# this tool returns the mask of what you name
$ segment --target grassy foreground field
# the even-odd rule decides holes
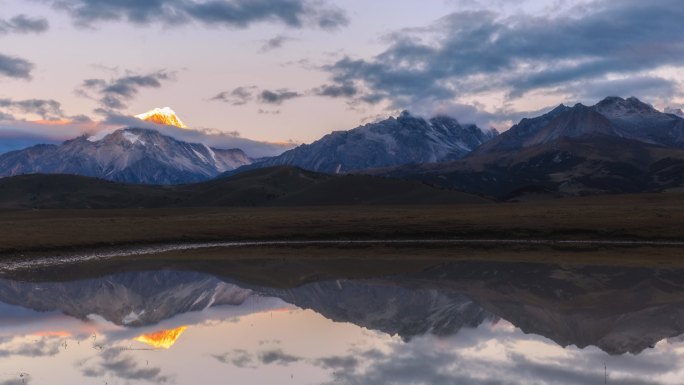
[[[538,239],[557,240],[576,239],[599,240],[684,240],[684,194],[679,193],[652,194],[571,198],[537,202],[466,205],[397,207],[365,206],[222,208],[136,209],[108,210],[66,210],[0,211],[0,255],[40,250],[64,250],[133,244],[227,240],[319,240],[378,239],[424,239],[447,238],[470,239]]]

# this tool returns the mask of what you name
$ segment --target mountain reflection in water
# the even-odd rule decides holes
[[[239,383],[348,384],[519,384],[530,383],[567,384],[604,383],[607,371],[609,383],[638,384],[678,384],[684,376],[684,346],[680,337],[684,332],[684,270],[604,267],[565,267],[554,265],[483,262],[457,262],[412,273],[372,279],[318,281],[291,288],[268,287],[199,272],[167,270],[132,272],[60,282],[26,282],[7,276],[0,280],[0,384],[62,384],[174,383],[183,384],[231,382]]]

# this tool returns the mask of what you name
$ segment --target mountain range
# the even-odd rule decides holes
[[[572,107],[561,105],[549,112],[536,118],[524,119],[509,130],[479,147],[460,160],[433,164],[410,165],[368,172],[373,174],[419,180],[436,186],[482,194],[505,200],[535,199],[542,197],[584,195],[607,193],[628,193],[653,192],[679,188],[684,184],[684,119],[679,115],[660,112],[635,98],[608,97],[594,106],[576,105]]]
[[[684,119],[678,115],[659,112],[651,106],[633,97],[625,99],[617,97],[607,97],[592,107],[579,104],[569,107],[562,104],[551,111],[538,117],[522,120],[500,136],[480,147],[473,155],[496,152],[507,152],[552,143],[563,138],[615,137],[665,147],[684,148]]]
[[[40,145],[0,155],[0,176],[42,173],[76,174],[119,182],[168,185],[203,182],[214,178],[232,176],[252,170],[282,166],[294,166],[305,170],[331,174],[366,174],[417,181],[441,189],[456,190],[500,200],[523,200],[591,194],[655,192],[682,188],[684,184],[684,118],[675,111],[661,112],[635,98],[609,97],[592,106],[578,104],[572,107],[561,105],[541,116],[523,119],[504,133],[481,129],[474,125],[463,125],[453,118],[438,116],[427,120],[404,111],[399,116],[346,131],[334,132],[310,144],[305,144],[274,157],[256,160],[249,158],[241,149],[219,149],[178,140],[150,129],[124,128],[100,138],[83,136],[57,145]],[[159,124],[185,126],[170,108],[153,110],[142,118]]]
[[[174,184],[199,182],[214,178],[221,173],[253,162],[241,149],[216,149],[204,145],[180,141],[151,129],[127,128],[118,130],[100,139],[84,136],[67,141],[60,145],[37,145],[24,150],[16,151],[0,155],[0,176],[9,176],[38,173],[82,175],[126,183],[161,184]]]
[[[314,171],[330,173],[347,173],[366,169],[411,164],[432,163],[460,159],[479,146],[497,136],[496,130],[483,130],[474,125],[462,125],[455,119],[443,116],[438,116],[428,120],[413,116],[405,110],[396,118],[391,118],[375,123],[369,124],[346,131],[336,131],[312,143],[299,146],[282,154],[242,168],[237,171],[266,167],[288,165]]]

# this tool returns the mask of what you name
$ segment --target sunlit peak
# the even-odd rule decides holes
[[[181,128],[188,128],[180,119],[174,111],[169,107],[165,107],[163,108],[155,108],[149,111],[135,116],[137,118],[146,121],[158,124],[175,126]]]
[[[158,348],[168,349],[172,347],[187,328],[187,326],[182,326],[175,329],[159,331],[154,333],[146,334],[141,335],[135,338],[136,341],[145,343],[155,348],[160,349]]]

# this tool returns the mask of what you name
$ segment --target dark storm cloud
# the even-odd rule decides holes
[[[349,98],[357,95],[358,91],[357,89],[353,84],[347,83],[348,84],[330,85],[324,85],[313,90],[314,94],[319,96],[330,97],[334,98],[345,97]]]
[[[33,63],[21,58],[0,54],[0,76],[4,76],[14,78],[30,79],[30,74],[34,67]]]
[[[238,87],[230,91],[223,91],[210,98],[211,101],[218,101],[230,104],[236,106],[244,105],[254,100],[256,95],[256,100],[261,103],[279,105],[288,100],[308,96],[316,96],[332,98],[340,98],[344,97],[349,98],[357,95],[358,91],[356,87],[352,84],[328,84],[302,92],[285,89],[270,90],[266,89],[259,90],[258,88],[253,86],[247,87]],[[268,113],[271,111],[260,110],[260,113]]]
[[[90,364],[81,369],[82,374],[87,377],[102,377],[109,375],[122,379],[127,380],[146,381],[160,383],[166,383],[169,379],[167,376],[161,375],[161,368],[143,366],[131,356],[125,355],[121,349],[107,349],[100,355],[101,361],[95,364]]]
[[[256,87],[251,86],[247,87],[238,87],[230,91],[223,91],[212,97],[208,100],[224,102],[236,106],[244,105],[256,98],[257,102],[268,104],[279,105],[288,100],[305,96],[304,94],[287,89],[269,90],[260,90]]]
[[[544,364],[534,362],[520,355],[512,355],[513,367],[513,371],[519,376],[526,378],[535,378],[541,380],[545,383],[554,384],[576,384],[578,385],[592,383],[599,381],[606,375],[601,361],[591,363],[587,366]],[[611,378],[610,383],[625,385],[658,385],[662,383],[655,381],[651,381],[645,376],[641,378],[620,377],[622,378]]]
[[[330,384],[343,384],[347,385],[358,384],[371,385],[390,384],[423,384],[437,385],[458,384],[493,385],[514,384],[511,382],[479,378],[469,374],[481,370],[486,370],[485,366],[480,362],[472,360],[467,360],[468,368],[457,368],[462,364],[458,362],[466,362],[461,356],[435,352],[429,353],[421,352],[417,354],[412,351],[412,346],[396,346],[394,351],[377,359],[365,361],[366,366],[363,370],[355,371],[356,367],[351,367],[347,371],[340,367],[335,368],[334,379]],[[350,355],[346,360],[352,360]]]
[[[352,356],[333,356],[321,358],[315,361],[315,364],[324,368],[336,370],[344,370],[348,372],[352,372],[356,370],[357,366],[359,365],[359,361],[356,357]]]
[[[274,37],[265,41],[264,42],[259,51],[263,53],[271,51],[277,49],[282,48],[285,43],[291,41],[296,40],[292,38],[284,35],[281,35]]]
[[[12,117],[9,113],[13,112],[25,114],[35,114],[46,120],[52,120],[66,117],[59,102],[52,100],[36,99],[18,100],[4,99],[0,99],[0,114],[4,113],[4,117]]]
[[[26,385],[31,383],[30,378],[30,376],[23,376],[20,378],[12,379],[1,382],[0,381],[0,385]]]
[[[138,93],[141,88],[161,88],[162,82],[172,80],[174,74],[164,71],[157,72],[141,75],[135,74],[113,79],[108,81],[104,79],[89,79],[85,80],[77,91],[79,95],[92,98],[97,99],[105,110],[119,110],[127,108],[127,102],[133,99]],[[92,96],[93,91],[96,96]]]
[[[277,22],[293,28],[314,27],[330,30],[348,25],[347,15],[339,8],[319,1],[297,0],[211,0],[205,1],[187,0],[53,0],[55,7],[65,10],[81,25],[91,26],[100,21],[116,21],[123,20],[136,24],[161,23],[167,25],[175,25],[191,22],[235,28],[245,28],[256,22]]]
[[[146,87],[158,88],[161,87],[161,80],[166,80],[169,78],[167,74],[163,72],[153,74],[129,76],[117,79],[102,88],[101,92],[126,98],[130,98],[136,95],[139,88]]]
[[[267,90],[262,90],[259,96],[259,101],[263,103],[270,104],[274,104],[278,105],[283,103],[284,101],[296,98],[303,96],[303,95],[297,92],[286,89],[280,89],[275,91]]]
[[[455,351],[446,351],[435,349],[434,345],[412,344],[394,344],[388,353],[365,354],[361,352],[355,352],[349,355],[316,360],[314,364],[333,371],[333,379],[329,384],[353,385],[410,384],[440,385],[455,384],[494,385],[515,385],[528,383],[533,380],[537,383],[565,385],[580,385],[604,381],[604,369],[605,355],[589,355],[583,360],[583,354],[572,354],[560,363],[541,363],[530,360],[520,355],[511,354],[506,361],[492,365],[491,361],[462,355]],[[677,363],[670,360],[662,365],[648,367],[649,371],[642,371],[637,367],[638,377],[626,373],[636,371],[630,367],[627,372],[614,365],[609,357],[608,370],[610,383],[626,385],[660,385],[662,383],[648,379],[654,375],[678,371]],[[363,365],[355,365],[358,356],[364,356]],[[629,361],[638,362],[641,357]]]
[[[285,353],[281,350],[270,350],[259,353],[259,358],[262,363],[267,365],[270,364],[283,365],[285,366],[295,362],[303,360],[299,357],[298,357]]]
[[[671,80],[655,76],[632,76],[622,79],[595,79],[577,82],[567,85],[565,88],[574,98],[599,100],[609,95],[637,96],[640,98],[672,98],[679,94],[680,90],[678,84]]]
[[[284,0],[249,0],[225,1],[215,0],[217,1],[199,2],[192,2],[186,5],[186,12],[195,19],[208,24],[224,24],[237,27],[246,27],[251,23],[257,21],[272,20],[276,20],[292,27],[301,27],[303,22],[302,17],[306,11],[304,3],[300,1]]]
[[[158,382],[166,382],[166,378],[164,376],[160,376],[161,369],[157,368],[141,368],[133,358],[129,357],[119,359],[108,362],[102,363],[102,368],[106,371],[114,373],[117,377],[132,380],[144,380]]]
[[[353,84],[363,87],[370,101],[387,100],[395,107],[405,108],[420,100],[441,101],[485,91],[504,91],[512,98],[520,97],[533,90],[552,89],[562,93],[576,91],[573,87],[585,81],[589,94],[608,91],[611,86],[628,94],[640,95],[639,83],[620,82],[608,83],[609,75],[620,77],[638,76],[643,72],[670,65],[679,66],[684,60],[684,44],[676,36],[684,36],[684,8],[678,0],[651,2],[628,0],[619,2],[600,0],[587,7],[574,9],[567,15],[539,17],[519,14],[503,17],[491,11],[474,11],[453,13],[426,28],[401,31],[389,37],[389,47],[371,60],[344,58],[325,68],[337,84]],[[681,92],[678,83],[669,87],[653,77],[649,84],[667,92]]]
[[[256,87],[251,86],[247,87],[238,87],[230,91],[224,91],[219,93],[209,100],[215,101],[219,101],[231,104],[237,106],[244,105],[250,101],[253,100]]]
[[[8,20],[0,19],[0,35],[13,34],[41,33],[46,31],[49,27],[48,21],[43,18],[34,18],[24,15],[17,15]],[[34,68],[34,64],[27,60],[22,58],[6,55],[0,53],[0,76],[23,79],[31,79],[31,72]]]
[[[577,356],[573,365],[580,367],[590,367],[598,362],[605,363],[611,371],[630,372],[637,372],[645,377],[656,376],[660,374],[675,370],[679,365],[680,359],[677,355],[669,353],[667,351],[657,350],[647,350],[637,355],[628,354],[606,357],[604,353],[597,350],[589,351],[584,351],[582,355]],[[514,361],[520,361],[524,362],[524,358],[517,357]]]
[[[239,368],[256,368],[255,362],[255,358],[251,354],[244,350],[240,349],[236,349],[231,352],[220,355],[213,355],[213,357],[222,363],[227,364],[231,364]]]
[[[269,350],[260,352],[256,354],[252,354],[242,349],[237,349],[230,352],[219,355],[212,356],[220,362],[233,365],[240,368],[257,368],[259,363],[266,365],[277,365],[286,366],[292,363],[302,361],[302,358],[291,355],[286,353],[281,350]]]
[[[47,31],[49,27],[49,24],[47,20],[43,18],[34,18],[24,15],[17,15],[8,20],[0,19],[0,35],[4,34],[15,33],[25,34],[30,33],[41,33]]]

